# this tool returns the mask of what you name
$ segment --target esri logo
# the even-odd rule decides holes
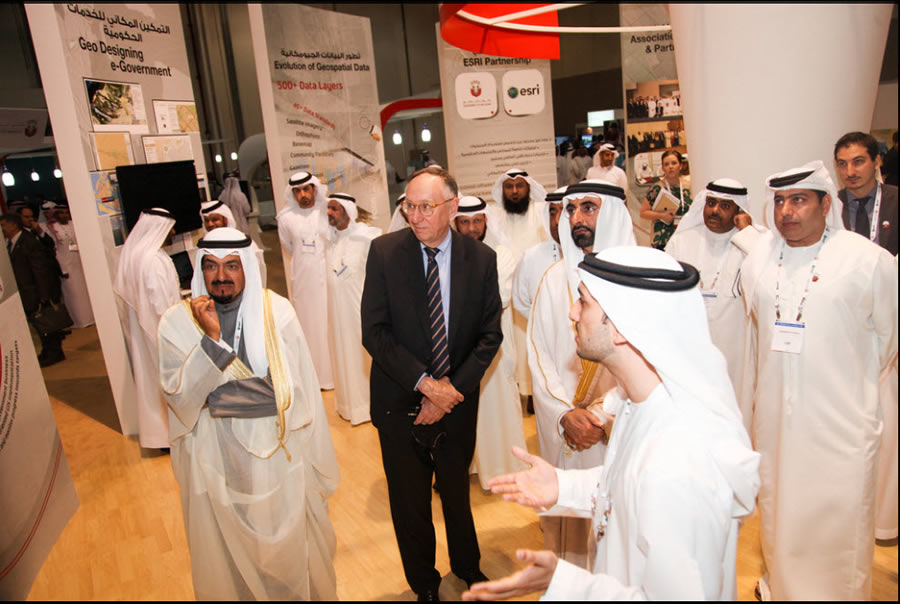
[[[545,89],[543,77],[540,71],[533,69],[525,69],[523,70],[511,70],[504,73],[502,81],[502,89],[506,91],[504,98],[504,109],[509,116],[521,116],[539,113],[545,109]]]

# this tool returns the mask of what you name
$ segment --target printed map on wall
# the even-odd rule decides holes
[[[153,100],[154,113],[156,118],[157,130],[159,134],[196,132],[200,131],[196,105],[191,102]]]
[[[142,140],[147,163],[153,163],[168,162],[194,159],[190,138],[187,134],[179,136],[145,136]]]

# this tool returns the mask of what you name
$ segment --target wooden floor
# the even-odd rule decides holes
[[[95,328],[77,330],[63,342],[67,360],[42,371],[81,505],[63,532],[36,580],[28,600],[189,600],[194,598],[179,496],[168,455],[142,450],[134,439],[120,433]],[[353,427],[335,414],[331,391],[322,394],[342,474],[340,486],[330,501],[330,516],[339,540],[336,557],[337,593],[341,600],[411,600],[415,598],[405,581],[391,523],[376,431],[370,424]],[[518,547],[542,548],[542,537],[535,513],[482,491],[475,476],[471,482],[472,505],[482,553],[482,569],[490,578],[499,578],[519,568],[513,553]],[[753,600],[753,588],[763,569],[758,539],[758,521],[755,515],[742,528],[738,558],[738,599]],[[897,547],[876,547],[873,581],[873,599],[897,602]],[[440,591],[442,599],[458,599],[466,584],[450,573],[441,510],[436,495],[433,504],[437,538],[437,568],[444,578]],[[284,294],[284,277],[277,249],[277,234],[264,231],[263,240],[271,249],[266,252],[270,287]],[[526,415],[524,422],[528,449],[538,451],[534,415]]]

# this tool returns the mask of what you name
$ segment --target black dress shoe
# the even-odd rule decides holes
[[[435,602],[440,601],[437,588],[434,590],[428,590],[424,592],[417,594],[417,601],[422,602]]]
[[[43,367],[47,367],[62,361],[66,358],[62,350],[57,351],[51,351],[44,354],[42,350],[43,358],[39,357],[39,366],[43,368]]]
[[[475,573],[467,576],[461,577],[466,583],[468,588],[471,588],[472,585],[476,583],[490,581],[490,579],[479,570]]]

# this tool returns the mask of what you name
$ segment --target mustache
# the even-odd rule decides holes
[[[212,281],[212,286],[223,285],[234,285],[234,282],[230,280],[216,280]]]

